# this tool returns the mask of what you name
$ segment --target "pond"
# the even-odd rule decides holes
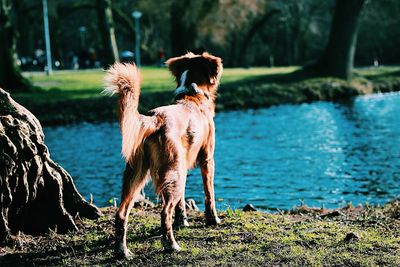
[[[391,93],[358,97],[345,103],[318,102],[299,105],[282,105],[264,109],[241,111],[219,112],[215,119],[217,128],[215,188],[218,209],[240,208],[249,202],[262,210],[289,209],[303,202],[311,206],[335,208],[351,202],[355,205],[362,203],[378,204],[387,202],[400,195],[400,93]],[[115,123],[85,124],[45,128],[46,141],[53,159],[63,166],[73,177],[79,191],[87,200],[92,193],[95,204],[102,206],[111,205],[113,197],[119,199],[124,163],[120,153],[121,140],[118,125]],[[193,198],[203,208],[203,194],[202,181],[199,170],[189,171],[186,188],[186,198]],[[150,184],[146,190],[147,196],[156,201]]]

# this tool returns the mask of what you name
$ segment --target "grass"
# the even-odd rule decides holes
[[[104,70],[87,70],[73,71],[68,70],[64,71],[55,71],[53,75],[47,76],[43,73],[31,72],[23,73],[32,81],[34,85],[42,89],[34,93],[17,93],[13,96],[18,100],[24,102],[34,101],[35,102],[51,102],[70,99],[84,99],[101,97],[102,85],[102,81],[104,74]],[[245,68],[225,68],[221,82],[221,87],[228,86],[236,83],[256,81],[261,78],[269,83],[281,83],[285,79],[285,75],[290,73],[298,69],[298,67],[277,67],[273,68],[263,67]],[[143,79],[142,92],[155,92],[172,91],[175,85],[172,77],[166,68],[150,67],[142,67],[142,73]],[[372,79],[400,73],[400,67],[389,67],[369,68],[361,68],[354,70],[357,77],[364,77]],[[308,79],[310,82],[314,79]]]
[[[158,209],[136,209],[131,217],[128,239],[128,246],[135,255],[130,262],[114,259],[112,249],[114,208],[103,209],[105,216],[96,221],[83,220],[79,232],[62,235],[51,233],[45,236],[36,238],[21,234],[17,236],[12,245],[0,248],[0,265],[7,266],[28,264],[33,265],[66,265],[71,266],[91,265],[182,266],[186,265],[199,266],[331,266],[400,266],[400,205],[397,200],[382,207],[345,207],[336,212],[327,210],[313,209],[303,206],[291,211],[272,214],[257,212],[244,212],[237,210],[228,210],[220,213],[222,224],[215,227],[205,227],[203,213],[191,211],[189,215],[191,227],[175,230],[176,238],[184,250],[179,253],[168,254],[164,252],[160,240],[160,217]]]
[[[81,71],[56,71],[52,76],[47,76],[43,73],[36,73],[32,72],[24,74],[37,86],[40,87],[46,91],[53,90],[71,91],[80,90],[93,90],[98,91],[102,86],[102,81],[104,74],[104,70],[85,70]],[[174,82],[172,77],[167,68],[151,67],[143,67],[141,70],[143,78],[142,91],[158,91],[171,90],[174,86]],[[247,69],[239,68],[229,68],[225,69],[223,74],[222,83],[235,81],[265,75],[288,73],[297,69],[297,67],[286,67],[272,68],[260,67]]]
[[[22,101],[34,98],[35,101],[44,102],[71,99],[80,99],[100,97],[102,89],[102,81],[104,74],[104,70],[93,70],[71,71],[56,71],[52,76],[47,76],[43,73],[28,72],[23,74],[32,81],[34,85],[43,89],[35,94],[27,93],[22,93],[14,94],[15,98]],[[142,88],[142,92],[151,92],[172,91],[175,87],[174,81],[167,68],[149,67],[144,67],[141,69],[143,78]],[[258,68],[252,68],[248,69],[236,68],[225,69],[221,83],[230,83],[246,79],[250,79],[265,75],[288,73],[296,69],[296,67],[269,68],[262,67]]]
[[[384,66],[382,67],[377,67],[379,68],[371,67],[357,68],[355,69],[355,73],[360,76],[363,76],[368,78],[372,78],[381,76],[385,76],[398,75],[400,71],[400,67],[398,66]]]

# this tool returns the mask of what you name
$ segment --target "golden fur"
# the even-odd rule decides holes
[[[174,225],[188,225],[185,208],[184,192],[186,180],[187,170],[198,164],[201,169],[205,194],[205,209],[207,224],[216,224],[220,221],[216,213],[213,187],[214,165],[215,128],[213,119],[214,115],[216,94],[222,72],[222,60],[207,53],[199,55],[188,53],[186,55],[169,59],[166,63],[177,82],[177,93],[174,104],[157,108],[149,111],[147,115],[139,114],[138,109],[141,76],[139,71],[134,65],[116,63],[109,69],[105,78],[105,91],[111,94],[119,93],[119,119],[122,137],[122,152],[127,163],[124,175],[121,203],[116,216],[116,251],[118,255],[125,257],[130,256],[126,244],[126,236],[128,217],[135,199],[144,185],[147,178],[151,177],[156,189],[156,193],[161,195],[163,206],[161,217],[162,231],[163,235],[162,239],[165,250],[181,250],[175,239],[172,228],[172,216],[175,211]]]

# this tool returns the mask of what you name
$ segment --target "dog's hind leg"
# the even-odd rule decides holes
[[[134,201],[140,192],[140,190],[144,187],[148,170],[142,166],[142,162],[137,162],[140,164],[132,164],[136,168],[132,168],[130,164],[128,163],[124,172],[122,192],[121,203],[115,217],[115,251],[117,257],[129,258],[131,254],[127,247],[126,239],[127,235],[127,229],[129,217],[129,214],[134,204]]]
[[[173,233],[172,220],[174,210],[176,206],[181,201],[183,193],[184,187],[184,181],[186,177],[182,177],[182,173],[176,170],[169,170],[165,176],[163,180],[162,178],[163,183],[161,193],[163,204],[161,215],[162,241],[163,246],[166,251],[180,251],[181,248],[176,241]]]
[[[185,200],[185,188],[187,175],[187,171],[185,166],[181,166],[181,169],[179,173],[180,177],[179,178],[179,188],[178,188],[181,193],[180,199],[175,207],[175,213],[173,226],[177,228],[180,227],[188,227],[189,225],[188,221],[187,220],[186,205]]]

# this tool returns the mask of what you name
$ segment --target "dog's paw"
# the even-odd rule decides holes
[[[221,219],[217,216],[207,216],[206,219],[206,224],[209,226],[217,225],[221,223]]]
[[[189,227],[190,226],[187,220],[185,220],[187,219],[183,220],[183,224],[181,226],[185,227]]]
[[[176,221],[174,222],[173,227],[177,229],[178,228],[188,227],[190,226],[187,220],[188,219],[181,219],[183,220]]]
[[[162,238],[162,243],[164,248],[164,252],[169,253],[176,252],[174,251],[178,252],[182,250],[181,248],[176,241],[171,243],[166,239]]]
[[[129,260],[133,258],[133,253],[128,249],[124,249],[126,250],[117,250],[115,254],[115,257],[118,259],[125,259]]]
[[[167,253],[180,252],[182,250],[180,246],[176,243],[174,243],[170,245],[168,244],[169,245],[164,245],[164,251]]]
[[[118,244],[115,248],[115,257],[118,259],[129,259],[133,258],[133,254],[128,248],[123,246],[122,244]]]
[[[182,250],[180,246],[179,247],[178,243],[174,243],[174,245],[173,243],[171,247],[173,251],[177,251],[178,252]]]
[[[175,245],[164,247],[164,251],[165,253],[169,253],[180,252],[182,250],[180,246],[177,244]]]

